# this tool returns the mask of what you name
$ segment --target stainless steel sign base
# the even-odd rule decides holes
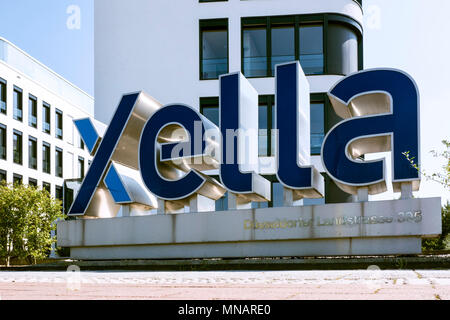
[[[57,228],[58,246],[71,247],[71,258],[96,260],[107,259],[144,259],[245,257],[351,255],[412,254],[421,253],[421,238],[438,236],[441,232],[441,198],[416,199],[347,203],[291,207],[238,210],[184,214],[172,214],[100,219],[82,219],[59,222]]]

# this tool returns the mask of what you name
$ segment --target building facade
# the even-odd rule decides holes
[[[259,95],[259,146],[259,173],[272,182],[271,202],[265,203],[254,203],[254,207],[277,207],[283,204],[282,186],[277,181],[275,174],[273,119],[275,104],[274,66],[280,63],[299,60],[310,84],[311,118],[311,163],[323,173],[323,169],[320,159],[321,144],[327,131],[340,120],[333,110],[326,94],[337,81],[351,73],[363,69],[363,38],[361,1],[349,0],[323,0],[309,1],[287,0],[230,0],[226,1],[196,0],[153,1],[139,0],[128,2],[117,0],[96,0],[95,5],[95,95],[96,99],[95,118],[105,123],[109,122],[123,93],[143,90],[163,104],[178,102],[187,104],[197,109],[212,121],[218,124],[219,84],[218,77],[222,74],[240,71],[248,78]],[[325,199],[305,200],[305,204],[344,202],[351,200],[351,196],[343,192],[325,175]],[[216,202],[216,210],[227,209],[227,202],[225,198]]]
[[[0,179],[9,183],[21,183],[41,187],[49,191],[52,196],[62,200],[64,179],[82,178],[86,172],[91,159],[73,123],[74,119],[92,117],[94,113],[94,99],[90,96],[60,76],[8,41],[0,38]]]

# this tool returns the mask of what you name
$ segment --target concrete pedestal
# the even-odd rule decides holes
[[[186,214],[156,215],[102,219],[82,219],[58,222],[58,246],[71,247],[71,257],[75,259],[160,259],[183,258],[303,256],[341,255],[414,254],[421,253],[421,237],[434,237],[441,233],[440,198],[393,200],[291,207],[233,210],[218,212],[205,212]]]

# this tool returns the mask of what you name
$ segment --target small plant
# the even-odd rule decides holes
[[[407,265],[407,261],[403,258],[397,258],[395,264],[397,268],[401,270],[401,269],[405,269]]]

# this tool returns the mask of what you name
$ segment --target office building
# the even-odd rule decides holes
[[[340,119],[334,112],[326,94],[334,84],[348,74],[363,69],[363,38],[361,1],[349,0],[321,0],[309,1],[287,0],[262,0],[194,1],[176,0],[172,1],[158,0],[153,1],[139,0],[128,2],[120,0],[96,0],[95,5],[95,95],[96,99],[95,118],[108,124],[123,93],[143,90],[163,104],[178,102],[190,105],[214,122],[218,124],[219,84],[218,77],[222,74],[240,71],[247,77],[259,94],[259,173],[272,182],[272,195],[270,203],[254,203],[254,207],[274,207],[283,205],[282,185],[277,182],[275,174],[273,119],[275,104],[274,66],[280,63],[299,60],[310,84],[311,118],[311,146],[312,164],[324,173],[319,154],[324,136]],[[344,193],[325,175],[325,199],[305,200],[305,204],[315,204],[351,201],[351,195]],[[228,209],[224,198],[216,202],[216,210]]]
[[[64,180],[83,177],[91,158],[82,141],[73,123],[74,119],[92,117],[94,113],[94,99],[84,92],[7,40],[0,38],[0,180],[31,185],[46,189],[55,197],[62,200]]]

